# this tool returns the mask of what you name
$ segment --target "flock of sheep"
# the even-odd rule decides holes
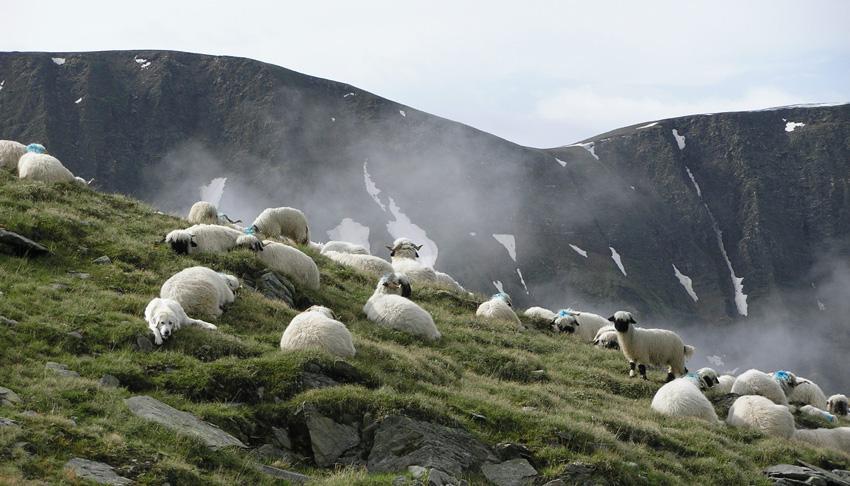
[[[751,369],[737,377],[718,374],[708,367],[690,374],[684,364],[695,350],[670,330],[640,328],[629,312],[619,311],[607,319],[596,314],[568,309],[556,312],[533,306],[523,313],[530,321],[549,325],[557,332],[573,334],[583,342],[610,349],[620,349],[629,363],[629,376],[646,378],[647,367],[667,367],[667,381],[657,392],[650,407],[663,415],[700,418],[711,423],[721,423],[709,398],[737,394],[725,420],[729,426],[754,428],[768,434],[850,453],[850,427],[797,430],[792,410],[837,422],[847,420],[848,398],[840,393],[827,398],[818,385],[784,370],[770,374]],[[407,238],[399,238],[389,247],[391,261],[370,254],[363,246],[337,240],[322,244],[310,241],[308,220],[302,211],[287,207],[265,209],[247,228],[218,213],[210,202],[194,203],[187,218],[193,226],[168,233],[163,240],[178,254],[225,252],[237,248],[249,248],[266,267],[285,275],[297,286],[313,290],[320,289],[320,273],[313,259],[295,246],[304,244],[338,263],[377,278],[377,288],[362,309],[370,322],[431,341],[442,337],[431,315],[411,299],[413,286],[431,286],[455,292],[468,293],[454,278],[420,263],[418,251],[422,248]],[[234,299],[240,284],[237,278],[202,266],[182,270],[163,283],[159,297],[152,299],[145,310],[145,318],[159,346],[183,325],[215,330],[215,325],[189,316],[217,318]],[[313,306],[293,318],[281,336],[280,350],[318,349],[345,359],[357,354],[350,331],[327,307]],[[19,177],[50,182],[86,182],[66,170],[57,159],[46,154],[42,145],[0,141],[0,167],[18,167]],[[524,329],[508,295],[500,292],[480,305],[475,314],[483,319],[514,323],[519,330]]]

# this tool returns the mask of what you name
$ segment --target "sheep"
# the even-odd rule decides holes
[[[850,427],[829,428],[821,428],[809,430],[797,430],[793,437],[794,441],[804,442],[817,447],[826,448],[841,452],[850,453]]]
[[[665,384],[657,391],[651,403],[651,408],[664,415],[676,417],[695,417],[711,423],[719,423],[714,407],[695,383],[696,380],[702,383],[701,377],[694,376],[693,380],[688,377],[675,379]]]
[[[787,379],[781,381],[774,376],[754,369],[750,369],[737,377],[731,389],[731,393],[742,395],[759,395],[767,398],[777,404],[782,405],[788,405],[787,395],[785,390],[793,387],[792,382],[793,373]],[[794,376],[793,381],[797,380]]]
[[[776,404],[767,398],[759,395],[747,395],[737,398],[730,408],[726,422],[729,426],[738,427],[751,427],[771,436],[781,437],[787,439],[795,435],[795,426],[794,417],[786,406]]]
[[[182,230],[175,230],[167,234],[164,241],[169,244],[172,250],[179,254],[212,253],[226,252],[237,247],[245,247],[255,251],[263,251],[263,245],[255,236],[244,233],[232,228],[208,224],[198,224]]]
[[[261,212],[259,216],[253,222],[249,229],[261,235],[265,238],[289,237],[296,243],[302,245],[306,245],[310,242],[308,222],[303,212],[297,209],[289,207],[279,207],[277,208],[268,208]]]
[[[294,317],[284,331],[280,341],[280,350],[285,351],[290,351],[308,349],[320,349],[336,357],[347,358],[355,356],[356,352],[351,334],[345,325],[339,321],[329,308],[321,306],[313,306]]]
[[[531,307],[525,310],[523,314],[527,317],[533,321],[548,324],[553,322],[556,316],[556,314],[550,310],[540,307]]]
[[[438,340],[442,336],[429,313],[413,302],[397,293],[402,291],[404,279],[397,274],[387,274],[381,278],[373,294],[365,304],[363,310],[369,320],[383,326],[395,329],[431,340]]]
[[[348,253],[333,251],[322,252],[328,258],[339,264],[357,269],[363,272],[379,276],[394,272],[393,266],[388,262],[376,256],[366,254]]]
[[[144,313],[145,319],[154,335],[156,345],[162,345],[164,340],[173,334],[173,332],[185,326],[195,326],[210,330],[214,330],[218,328],[210,323],[197,319],[189,318],[179,302],[170,299],[154,298],[149,303],[146,308]]]
[[[837,416],[846,417],[848,414],[848,399],[845,395],[841,394],[836,394],[829,397],[827,401],[827,410],[831,413]]]
[[[731,375],[722,375],[718,377],[718,383],[713,387],[711,391],[713,395],[718,396],[725,395],[731,393],[736,378]]]
[[[590,343],[594,341],[599,330],[604,327],[610,325],[609,321],[601,316],[592,313],[575,311],[571,309],[559,310],[553,323],[559,329],[563,328],[569,332],[573,332],[577,335],[581,341]],[[573,331],[566,329],[571,326],[573,327]]]
[[[715,386],[719,385],[719,378],[715,370],[711,368],[705,367],[700,369],[694,374],[685,375],[689,378],[698,380],[697,384],[701,390],[706,391],[712,390]]]
[[[523,327],[521,322],[512,308],[512,303],[509,295],[503,292],[492,295],[491,299],[480,304],[476,311],[476,316],[482,317],[491,320],[500,320],[515,323],[519,328]]]
[[[592,343],[598,347],[608,349],[614,349],[618,350],[620,349],[617,332],[613,325],[608,325],[599,329]]]
[[[695,348],[689,345],[684,345],[680,337],[672,331],[660,329],[646,329],[633,326],[636,322],[629,312],[618,311],[608,320],[613,322],[618,335],[619,346],[630,365],[629,377],[635,377],[635,364],[639,365],[638,369],[642,378],[646,379],[646,365],[668,365],[667,382],[686,373],[685,361],[692,356]]]
[[[0,140],[0,168],[15,169],[17,168],[20,157],[26,153],[26,146],[18,142],[9,140]]]
[[[38,144],[29,144],[26,149],[26,153],[20,157],[17,164],[18,176],[21,179],[25,179],[36,180],[48,183],[65,182],[78,182],[73,173],[66,168],[62,164],[58,159],[46,153],[44,147]]]
[[[318,290],[320,285],[320,272],[315,262],[307,255],[296,248],[269,240],[264,240],[262,251],[257,252],[257,258],[272,270],[278,271],[290,278],[296,284],[311,290]]]
[[[395,272],[405,273],[412,282],[438,286],[456,292],[463,293],[467,293],[466,289],[461,286],[457,281],[448,274],[434,270],[418,261],[419,256],[418,252],[422,247],[422,245],[417,245],[407,238],[399,238],[394,241],[393,246],[388,246],[385,248],[389,249],[393,267]]]
[[[791,391],[787,398],[789,403],[796,403],[814,406],[822,410],[827,410],[827,398],[822,390],[818,385],[811,381],[801,377],[797,377],[797,385]]]
[[[206,201],[199,201],[193,204],[186,219],[193,224],[218,224],[219,220],[217,208],[213,204]]]
[[[805,414],[825,420],[828,422],[834,422],[837,420],[836,416],[829,412],[811,405],[803,405],[796,409],[798,411],[802,414]],[[788,408],[794,411],[795,406],[792,405]]]
[[[325,244],[317,242],[309,241],[307,245],[310,249],[316,252],[321,253],[324,248]]]
[[[178,302],[188,314],[209,316],[216,318],[221,315],[225,306],[232,303],[235,299],[233,291],[240,286],[237,278],[231,275],[223,274],[202,266],[196,266],[182,270],[171,277],[161,286],[160,297],[164,299],[170,299]]]
[[[369,255],[369,251],[363,246],[343,241],[330,241],[325,243],[320,250],[323,254],[331,251],[341,253]]]
[[[469,292],[452,277],[445,273],[435,270],[435,274],[438,287],[439,286],[452,291],[460,293],[467,293]]]

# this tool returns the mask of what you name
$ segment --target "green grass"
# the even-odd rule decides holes
[[[0,255],[0,315],[19,321],[18,326],[0,326],[0,384],[16,391],[24,402],[16,407],[0,407],[0,416],[16,420],[21,426],[0,428],[0,482],[13,484],[74,482],[61,471],[68,458],[78,456],[119,466],[119,472],[143,484],[272,484],[251,467],[252,458],[243,450],[210,451],[197,442],[131,416],[122,400],[136,394],[148,394],[217,425],[255,447],[271,441],[271,428],[297,421],[297,411],[306,404],[332,416],[395,413],[465,428],[488,443],[519,442],[532,449],[546,478],[555,478],[569,462],[592,463],[613,482],[627,484],[723,484],[766,483],[759,471],[766,466],[798,459],[830,467],[848,467],[848,456],[765,437],[755,432],[654,415],[648,404],[665,376],[654,372],[649,382],[628,378],[623,357],[532,326],[525,333],[474,318],[475,301],[434,289],[415,289],[415,299],[432,314],[444,337],[435,344],[370,324],[360,310],[374,288],[374,280],[310,252],[322,271],[321,291],[299,291],[301,298],[332,308],[353,332],[358,353],[349,363],[357,373],[338,373],[342,386],[304,391],[301,378],[306,368],[318,366],[332,376],[343,365],[322,353],[280,353],[279,336],[297,311],[247,288],[240,289],[236,302],[217,322],[220,332],[184,329],[151,354],[135,351],[136,337],[149,333],[141,314],[164,280],[185,267],[201,264],[242,276],[262,269],[250,252],[238,251],[223,255],[177,256],[159,242],[164,233],[187,224],[126,197],[100,194],[77,185],[48,185],[20,181],[3,171],[0,175],[0,224],[51,247],[53,255],[31,259]],[[397,475],[370,475],[360,467],[323,472],[302,464],[279,464],[320,478],[317,484],[387,484]],[[59,378],[43,368],[46,361],[58,361],[81,374],[81,378]],[[123,387],[111,390],[96,384],[104,372],[118,377]],[[110,266],[90,263],[101,254],[112,258]],[[83,340],[68,335],[72,330],[83,334]],[[89,273],[83,280],[69,271]]]

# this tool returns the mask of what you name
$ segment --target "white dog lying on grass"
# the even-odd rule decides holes
[[[211,330],[217,329],[216,325],[200,320],[190,318],[178,302],[170,299],[154,298],[147,306],[145,310],[145,318],[155,337],[155,341],[156,345],[162,345],[164,339],[167,339],[175,331],[184,326],[195,326]]]

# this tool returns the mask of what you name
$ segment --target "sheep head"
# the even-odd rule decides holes
[[[628,331],[630,324],[634,324],[637,322],[635,320],[629,312],[622,311],[618,311],[613,315],[607,319],[614,324],[615,329],[619,332],[624,333]]]
[[[580,325],[577,320],[573,315],[566,313],[563,315],[559,314],[552,322],[552,327],[555,332],[567,333],[571,334],[575,332],[576,328]]]
[[[827,408],[829,412],[835,415],[840,416],[848,416],[848,400],[846,396],[840,394],[838,395],[834,395],[829,398],[827,402]]]

